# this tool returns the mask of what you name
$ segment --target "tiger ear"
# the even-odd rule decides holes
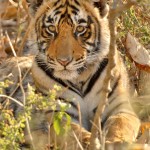
[[[105,17],[108,16],[109,11],[109,7],[106,1],[107,0],[93,0],[94,6],[98,8],[100,13],[101,17]]]
[[[28,4],[30,13],[33,17],[38,8],[43,2],[45,0],[26,0]]]

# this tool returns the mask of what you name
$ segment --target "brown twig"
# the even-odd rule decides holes
[[[19,56],[23,55],[22,54],[22,53],[24,46],[29,34],[30,33],[33,26],[32,22],[31,20],[28,26],[25,34],[22,41],[17,54]]]
[[[116,16],[116,17],[120,16],[120,14],[124,11],[128,10],[131,6],[135,5],[137,2],[136,0],[128,0],[128,2],[124,4],[117,6],[119,4],[114,2],[116,4],[114,5],[113,3],[113,7],[111,9],[111,13],[114,13],[112,14]],[[114,1],[115,1],[116,0],[114,0]],[[117,1],[118,1],[119,0],[117,0]]]
[[[80,132],[79,131],[80,135],[79,133],[78,138],[79,140],[82,136],[82,124],[81,111],[79,103],[77,105],[79,118]],[[76,146],[79,146],[81,149],[82,150],[83,148],[80,142],[80,145],[77,140],[78,145]]]
[[[31,68],[29,68],[25,73],[21,80],[22,83],[26,77],[31,70]],[[12,97],[17,90],[20,86],[19,83],[11,93],[9,96]]]
[[[99,103],[97,110],[95,114],[93,125],[91,131],[90,149],[91,150],[95,149],[95,139],[98,138],[99,138],[101,145],[101,149],[105,149],[105,144],[103,141],[104,138],[102,133],[101,126],[101,117],[105,108],[106,105],[108,101],[108,94],[110,90],[110,82],[113,77],[113,68],[116,66],[115,61],[115,56],[117,52],[116,51],[116,34],[115,23],[116,17],[120,15],[121,12],[126,10],[130,8],[135,2],[134,0],[130,0],[125,4],[124,4],[121,6],[116,6],[118,5],[117,1],[114,0],[112,6],[110,7],[109,18],[110,37],[110,45],[109,49],[110,49],[108,57],[109,61],[107,71],[107,75],[104,80],[104,84],[101,97],[101,101]],[[99,126],[99,131],[95,126],[95,125]]]
[[[26,102],[26,98],[24,89],[22,85],[22,79],[21,70],[19,66],[18,59],[18,58],[15,51],[10,39],[7,32],[6,31],[6,35],[8,39],[11,49],[15,58],[16,58],[18,71],[19,73],[19,83],[20,87],[23,97],[23,104],[25,108]],[[26,118],[26,126],[29,136],[32,146],[33,150],[35,150],[35,146],[33,142],[33,138],[31,132],[28,118]]]
[[[0,94],[0,97],[6,98],[11,100],[16,103],[20,106],[24,107],[24,105],[22,103],[15,99],[11,97],[6,95]]]
[[[72,132],[75,139],[77,143],[81,150],[84,150],[77,136],[74,131]]]

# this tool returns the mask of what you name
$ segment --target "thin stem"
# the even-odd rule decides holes
[[[24,89],[22,85],[22,79],[21,70],[19,66],[18,59],[18,58],[15,51],[10,39],[7,32],[6,31],[6,35],[8,39],[11,49],[15,58],[16,58],[17,62],[17,66],[19,74],[19,83],[23,97],[23,105],[25,108],[26,102],[26,98]],[[33,150],[35,150],[35,146],[33,142],[33,138],[31,132],[29,122],[27,117],[26,120],[26,125],[29,136]]]
[[[22,103],[15,99],[11,97],[6,95],[0,94],[0,97],[8,98],[9,99],[21,106],[24,107],[24,105]]]

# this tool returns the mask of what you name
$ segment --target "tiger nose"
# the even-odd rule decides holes
[[[70,57],[66,58],[57,58],[57,60],[61,65],[66,66],[72,61],[72,58]]]

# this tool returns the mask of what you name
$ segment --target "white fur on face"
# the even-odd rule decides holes
[[[54,76],[61,79],[66,80],[72,80],[78,77],[80,75],[76,72],[78,71],[63,70],[61,71],[54,71]]]

